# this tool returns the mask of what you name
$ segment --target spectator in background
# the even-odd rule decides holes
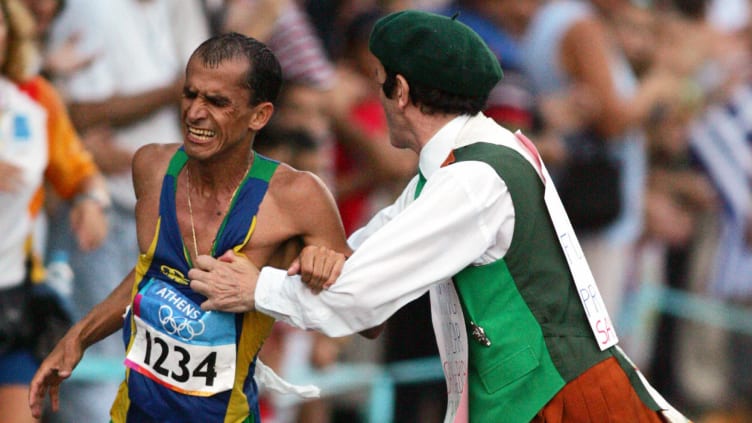
[[[63,75],[84,67],[91,63],[95,53],[83,54],[76,49],[79,39],[78,33],[72,34],[58,47],[53,51],[48,51],[45,46],[53,23],[62,11],[65,4],[63,0],[23,0],[34,16],[36,24],[36,38],[42,53],[41,67],[40,72],[50,79],[57,75]]]
[[[661,243],[669,248],[689,247],[694,236],[694,229],[698,226],[697,217],[715,206],[715,193],[705,174],[698,169],[690,156],[687,133],[687,129],[696,111],[667,107],[655,115],[653,121],[646,126],[649,166],[648,182],[645,203],[646,213],[645,232],[644,237]]]
[[[749,76],[749,53],[738,38],[713,27],[707,17],[710,0],[673,0],[648,8],[626,7],[611,23],[615,25],[624,49],[634,68],[646,71],[656,67],[668,70],[681,78],[679,102],[659,106],[645,124],[648,144],[649,174],[645,200],[645,228],[640,250],[644,267],[652,270],[633,285],[642,281],[663,283],[673,290],[680,290],[702,295],[713,272],[708,269],[717,241],[713,222],[718,212],[716,188],[709,183],[714,179],[699,167],[697,159],[703,157],[688,147],[698,116],[705,116],[708,103],[724,102],[731,88]],[[702,411],[725,403],[724,371],[731,363],[724,351],[724,338],[736,335],[726,334],[718,327],[680,318],[671,313],[660,313],[653,328],[652,318],[647,325],[653,332],[642,331],[627,344],[641,348],[647,346],[638,362],[644,363],[657,388],[673,402],[687,408]],[[730,117],[719,133],[736,133],[734,118]],[[721,140],[712,141],[707,146],[720,146],[725,143]],[[640,24],[630,30],[628,21]],[[734,168],[728,163],[723,163],[724,169]],[[719,106],[711,113],[719,116]],[[717,125],[710,133],[722,127]]]
[[[44,203],[44,184],[49,183],[61,197],[72,202],[70,213],[65,216],[72,230],[73,241],[83,252],[98,248],[106,235],[107,229],[106,211],[110,201],[104,180],[91,157],[84,149],[69,119],[64,104],[51,84],[34,73],[34,64],[38,58],[34,45],[34,21],[30,14],[18,0],[0,0],[0,176],[0,231],[3,235],[0,244],[0,296],[12,296],[11,291],[23,289],[26,278],[36,281],[40,280],[41,252],[43,246],[31,244],[39,241],[32,236],[34,225],[40,214]],[[5,422],[23,423],[34,421],[26,404],[28,397],[28,385],[39,364],[28,346],[2,344],[0,350],[0,414]],[[33,256],[30,266],[26,267],[29,256]],[[0,315],[7,316],[6,310],[0,310]],[[3,322],[4,328],[10,322]]]
[[[41,68],[40,72],[44,73],[48,78],[58,70],[63,71],[67,65],[63,64],[49,63],[59,60],[66,64],[70,59],[61,55],[50,54],[45,51],[45,45],[49,32],[54,21],[62,11],[64,4],[64,0],[23,0],[28,10],[32,13],[36,25],[35,31],[35,37],[38,47],[42,54]],[[70,41],[61,49],[76,59],[79,57],[75,54],[75,37],[71,37]],[[74,68],[80,66],[74,64]]]
[[[699,175],[692,172],[686,149],[686,126],[699,106],[698,92],[693,93],[691,83],[681,87],[684,102],[674,105],[665,104],[657,107],[642,126],[645,131],[648,166],[644,203],[644,228],[636,250],[636,260],[624,290],[622,302],[628,305],[638,298],[643,282],[668,283],[686,277],[685,266],[680,266],[679,255],[672,252],[689,250],[702,206],[699,198],[690,198],[685,182],[697,181],[697,191],[708,187]],[[682,66],[667,58],[683,56],[685,43],[674,36],[678,34],[686,38],[685,31],[675,13],[661,9],[625,4],[620,11],[618,19],[608,21],[624,54],[639,80],[660,62],[671,67],[678,72]],[[640,365],[649,370],[653,356],[653,340],[658,353],[669,360],[662,360],[660,374],[652,373],[657,387],[674,401],[679,401],[673,393],[679,386],[662,384],[664,374],[669,373],[676,359],[670,344],[675,335],[669,330],[658,335],[653,325],[644,322],[628,321],[632,309],[625,307],[622,313],[624,324],[622,338],[630,347],[630,355]]]
[[[634,248],[642,232],[642,219],[647,167],[644,135],[642,127],[656,106],[679,91],[675,76],[656,68],[638,81],[620,46],[614,42],[614,35],[611,31],[609,16],[616,18],[626,1],[588,3],[568,0],[548,2],[532,1],[537,7],[524,6],[524,14],[519,13],[519,2],[503,0],[507,18],[505,26],[517,29],[523,45],[525,70],[538,96],[547,96],[570,92],[585,91],[594,99],[596,105],[582,127],[568,135],[567,147],[570,161],[591,148],[603,150],[603,155],[616,163],[615,173],[620,174],[615,188],[620,195],[614,200],[621,203],[615,218],[603,222],[597,227],[578,226],[583,249],[618,331],[622,297],[631,267],[634,263]],[[567,182],[572,188],[582,190],[586,199],[590,188],[583,182]],[[581,201],[582,205],[591,205],[596,198]],[[584,140],[591,140],[592,145],[583,150]],[[606,176],[588,176],[601,182]],[[585,207],[583,212],[595,211]],[[572,209],[569,216],[575,221]]]
[[[689,104],[684,106],[664,107],[646,126],[649,166],[647,185],[645,196],[645,227],[639,247],[640,261],[636,267],[640,278],[633,282],[630,292],[634,295],[639,294],[639,286],[644,283],[659,283],[671,288],[698,292],[698,285],[706,284],[697,280],[707,274],[703,271],[698,272],[704,261],[700,259],[706,252],[708,241],[708,216],[717,213],[716,193],[705,173],[699,168],[689,149],[688,142],[688,126],[698,112]],[[655,381],[655,385],[672,402],[693,410],[697,402],[690,399],[697,390],[688,374],[680,377],[680,369],[691,369],[689,373],[697,373],[697,366],[681,350],[687,333],[698,350],[708,350],[701,345],[712,346],[713,329],[702,325],[697,326],[669,314],[660,314],[658,319],[632,323],[646,325],[648,330],[640,332],[629,338],[629,343],[641,353],[634,359],[643,365]],[[703,377],[701,391],[713,391],[710,387],[719,385]],[[722,360],[713,360],[700,365],[718,370]],[[716,381],[722,378],[719,372],[714,372]]]
[[[712,262],[707,288],[707,293],[732,305],[752,311],[752,173],[751,123],[746,115],[752,107],[752,84],[747,82],[737,86],[726,101],[711,105],[706,112],[691,127],[690,145],[719,193],[723,207],[719,217],[718,248]],[[721,404],[713,404],[727,414],[730,421],[750,421],[752,417],[752,376],[748,360],[752,350],[752,336],[748,333],[731,333],[726,336],[726,361],[729,366],[726,397]]]
[[[386,119],[379,98],[379,88],[370,78],[376,58],[368,49],[368,38],[375,21],[383,15],[378,8],[355,15],[344,31],[345,46],[337,64],[340,77],[349,79],[347,83],[361,88],[362,94],[354,98],[345,113],[351,130],[346,133],[339,133],[336,139],[336,189],[338,206],[348,235],[368,221],[375,211],[392,202],[406,182],[415,174],[417,167],[417,157],[413,152],[396,149],[390,144]]]
[[[617,41],[620,45],[635,74],[639,78],[646,74],[654,63],[658,40],[658,18],[655,11],[648,7],[643,7],[635,5],[625,5],[621,12],[620,19],[614,21],[613,29]],[[662,13],[658,16],[665,17]]]
[[[187,59],[193,49],[208,36],[208,29],[197,0],[114,0],[105,2],[94,0],[68,0],[65,9],[53,25],[48,42],[48,51],[55,51],[74,36],[79,38],[75,48],[82,55],[92,55],[93,59],[89,65],[69,73],[57,74],[55,80],[70,108],[74,124],[85,136],[88,147],[105,175],[112,195],[111,230],[103,245],[94,251],[83,251],[71,245],[69,227],[61,222],[59,214],[52,217],[50,247],[67,250],[77,277],[73,292],[77,320],[107,295],[132,268],[132,258],[138,255],[134,208],[136,201],[132,185],[131,162],[134,153],[142,145],[154,142],[171,142],[181,137],[177,106],[182,88],[182,76]],[[80,381],[69,384],[62,392],[62,411],[54,416],[57,421],[109,421],[109,404],[119,390],[117,381],[91,382]],[[120,361],[123,357],[122,340],[116,335],[90,349],[92,355]]]
[[[737,8],[739,18],[746,17],[747,25],[736,25],[737,31],[715,27],[708,18],[708,11],[703,10],[695,17],[694,34],[706,34],[708,54],[704,55],[703,78],[697,80],[704,92],[710,93],[706,97],[707,105],[689,126],[689,145],[691,151],[716,190],[721,204],[713,234],[717,242],[717,249],[713,252],[705,284],[695,288],[742,310],[752,310],[752,182],[752,123],[748,117],[752,106],[752,74],[749,2],[745,11]],[[728,367],[721,398],[716,397],[711,401],[694,401],[704,410],[714,410],[705,417],[710,421],[726,422],[747,421],[752,420],[752,374],[747,362],[752,350],[752,335],[733,326],[731,331],[725,334],[721,349],[723,353],[721,362]],[[690,342],[676,345],[678,351],[707,351],[713,347],[706,342]],[[682,379],[676,371],[668,382],[681,383]],[[732,1],[729,6],[743,6]],[[684,352],[684,358],[692,356]],[[690,340],[697,339],[687,335]]]

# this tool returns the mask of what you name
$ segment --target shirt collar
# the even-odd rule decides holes
[[[439,169],[449,154],[453,150],[458,134],[470,118],[468,115],[461,115],[451,120],[436,133],[424,146],[420,152],[419,161],[419,169],[426,179],[429,179],[434,172]]]

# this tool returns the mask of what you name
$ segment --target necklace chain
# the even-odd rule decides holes
[[[198,257],[199,253],[198,254],[197,240],[195,230],[194,220],[193,216],[191,200],[190,187],[190,172],[191,171],[187,170],[186,178],[187,182],[186,184],[187,188],[187,200],[189,212],[193,243],[194,245],[195,257]]]
[[[194,222],[191,199],[191,176],[190,169],[186,167],[186,178],[187,200],[189,214],[191,227],[192,239],[195,253],[195,257],[199,257],[199,253],[197,244],[197,240]],[[242,183],[251,167],[251,160],[249,160],[248,165],[242,177],[236,186],[226,208],[225,214],[227,213]]]

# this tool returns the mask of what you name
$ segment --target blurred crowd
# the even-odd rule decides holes
[[[535,142],[566,204],[625,350],[673,405],[697,422],[752,421],[752,368],[745,359],[752,353],[752,333],[732,331],[660,313],[635,314],[645,284],[655,284],[717,300],[737,309],[752,308],[752,0],[65,0],[0,0],[3,5],[24,4],[37,23],[32,37],[39,54],[29,65],[30,74],[46,78],[58,92],[79,140],[105,178],[111,202],[107,209],[106,237],[95,248],[79,243],[69,210],[77,206],[50,190],[38,221],[43,252],[66,250],[76,276],[71,300],[79,318],[101,301],[132,267],[138,255],[130,161],[137,148],[152,142],[180,142],[182,135],[177,109],[182,92],[182,73],[190,52],[209,35],[234,30],[264,41],[279,57],[285,80],[272,122],[255,138],[256,151],[320,176],[334,194],[348,235],[394,198],[417,171],[417,156],[391,146],[367,41],[374,21],[386,13],[411,7],[457,17],[485,39],[500,61],[505,76],[491,94],[485,113],[512,131],[520,129]],[[391,362],[437,355],[425,297],[396,313],[380,340],[335,339],[277,324],[259,358],[289,379],[346,361]],[[324,399],[293,405],[271,395],[261,399],[266,423],[359,421],[363,396]],[[71,381],[62,387],[61,412],[45,417],[52,422],[106,421],[118,382]],[[443,381],[397,388],[395,422],[441,422],[446,396]],[[117,334],[93,347],[90,354],[122,358],[123,342]],[[0,138],[0,195],[11,195],[7,161]],[[13,57],[0,50],[1,80],[15,80]],[[0,386],[0,410],[7,401]]]

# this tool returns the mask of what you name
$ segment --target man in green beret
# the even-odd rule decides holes
[[[373,28],[369,47],[380,62],[375,72],[394,147],[412,149],[419,155],[419,172],[393,204],[384,209],[347,241],[355,252],[348,258],[322,248],[306,247],[298,264],[285,271],[264,266],[260,272],[248,261],[229,254],[217,261],[206,258],[190,271],[191,287],[209,298],[201,307],[237,312],[253,308],[301,328],[317,329],[331,336],[343,336],[381,324],[400,308],[429,290],[435,332],[446,377],[449,396],[445,422],[642,422],[687,421],[650,389],[616,344],[618,340],[564,209],[534,146],[520,133],[512,133],[481,113],[490,91],[503,75],[498,61],[478,35],[457,19],[419,11],[403,11],[383,17]],[[297,271],[313,290],[300,283]]]

